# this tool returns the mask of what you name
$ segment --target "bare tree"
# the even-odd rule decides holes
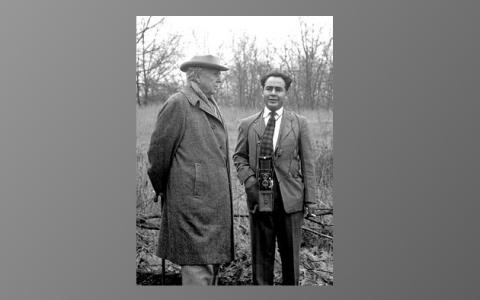
[[[141,24],[137,24],[136,41],[137,52],[136,59],[136,96],[137,104],[141,106],[140,93],[143,86],[147,93],[148,96],[148,80],[146,80],[147,75],[148,71],[146,69],[146,57],[148,52],[150,52],[153,45],[153,40],[149,45],[145,46],[145,36],[148,31],[154,29],[158,25],[165,21],[163,17],[157,22],[153,24],[150,24],[151,20],[151,16],[146,18],[141,18],[140,23]],[[147,82],[147,84],[144,83]]]
[[[255,38],[250,38],[249,36],[243,35],[237,41],[233,43],[233,65],[229,76],[230,82],[230,87],[238,105],[244,107],[254,108],[258,106],[261,92],[260,79],[270,68],[270,63],[268,60],[268,50],[260,50],[257,45]]]
[[[141,105],[141,97],[147,102],[163,80],[166,80],[173,68],[179,56],[179,51],[180,35],[176,34],[160,34],[160,29],[165,22],[165,18],[161,18],[156,22],[152,24],[152,17],[150,16],[141,19],[137,26],[136,43],[137,48],[136,61],[137,70],[136,71],[136,85],[137,89],[136,96],[138,105]],[[151,39],[147,38],[147,34],[153,32]]]
[[[333,53],[332,49],[333,43],[333,36],[323,46],[322,52],[322,56],[320,58],[320,65],[317,71],[319,80],[316,83],[315,89],[320,93],[319,97],[322,105],[326,107],[327,109],[331,109],[333,104]]]
[[[332,49],[333,37],[326,41],[321,39],[321,27],[315,27],[299,18],[300,33],[300,37],[299,41],[292,41],[288,44],[285,44],[281,52],[279,52],[279,57],[285,69],[293,76],[296,83],[292,88],[292,92],[295,103],[297,107],[305,107],[312,108],[321,105],[329,107],[333,98],[333,68]]]

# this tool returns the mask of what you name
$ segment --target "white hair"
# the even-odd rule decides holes
[[[203,69],[204,68],[198,67],[189,67],[186,72],[186,76],[188,81],[199,82],[199,79],[200,73]]]

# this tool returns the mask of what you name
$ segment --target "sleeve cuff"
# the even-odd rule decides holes
[[[248,178],[253,175],[255,175],[255,173],[252,169],[248,168],[244,170],[243,170],[238,173],[238,177],[242,185],[243,185]]]

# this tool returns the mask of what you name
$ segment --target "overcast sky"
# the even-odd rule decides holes
[[[333,16],[213,16],[165,16],[165,21],[159,29],[157,39],[163,39],[169,34],[181,34],[180,48],[183,58],[178,62],[178,66],[195,55],[212,54],[220,56],[222,63],[228,64],[233,60],[232,43],[243,35],[247,35],[251,38],[256,38],[256,44],[260,50],[267,46],[281,48],[284,44],[293,40],[300,40],[300,18],[308,24],[312,24],[323,40],[328,41],[333,35]],[[274,56],[273,66],[280,68],[282,67],[279,59]],[[151,30],[146,37],[147,42],[154,37],[155,30]],[[162,16],[151,18],[150,25],[154,24],[160,20]],[[179,69],[174,69],[172,75],[183,76]],[[138,16],[137,21],[137,26],[142,18],[149,18]]]
[[[182,51],[186,59],[198,54],[207,54],[205,53],[217,54],[222,53],[224,60],[229,60],[231,56],[230,48],[233,40],[245,34],[251,37],[256,37],[256,42],[259,48],[264,48],[268,43],[272,46],[279,46],[291,39],[298,39],[300,32],[299,17],[295,16],[166,16],[165,23],[161,28],[161,32],[172,33],[179,33],[182,37]],[[309,24],[313,24],[318,28],[323,27],[321,37],[326,40],[333,35],[333,16],[327,16],[325,17],[319,16],[300,17]],[[153,24],[162,17],[152,17],[151,24]],[[139,20],[143,17],[137,17],[137,24]]]

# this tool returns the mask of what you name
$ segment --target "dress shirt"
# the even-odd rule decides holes
[[[278,140],[281,123],[283,114],[283,107],[282,107],[275,111],[276,115],[275,116],[275,126],[273,138],[273,145],[274,145],[273,149],[275,150],[277,146],[277,142]],[[266,107],[265,107],[263,115],[264,122],[266,127],[270,117],[270,113],[271,111]]]

